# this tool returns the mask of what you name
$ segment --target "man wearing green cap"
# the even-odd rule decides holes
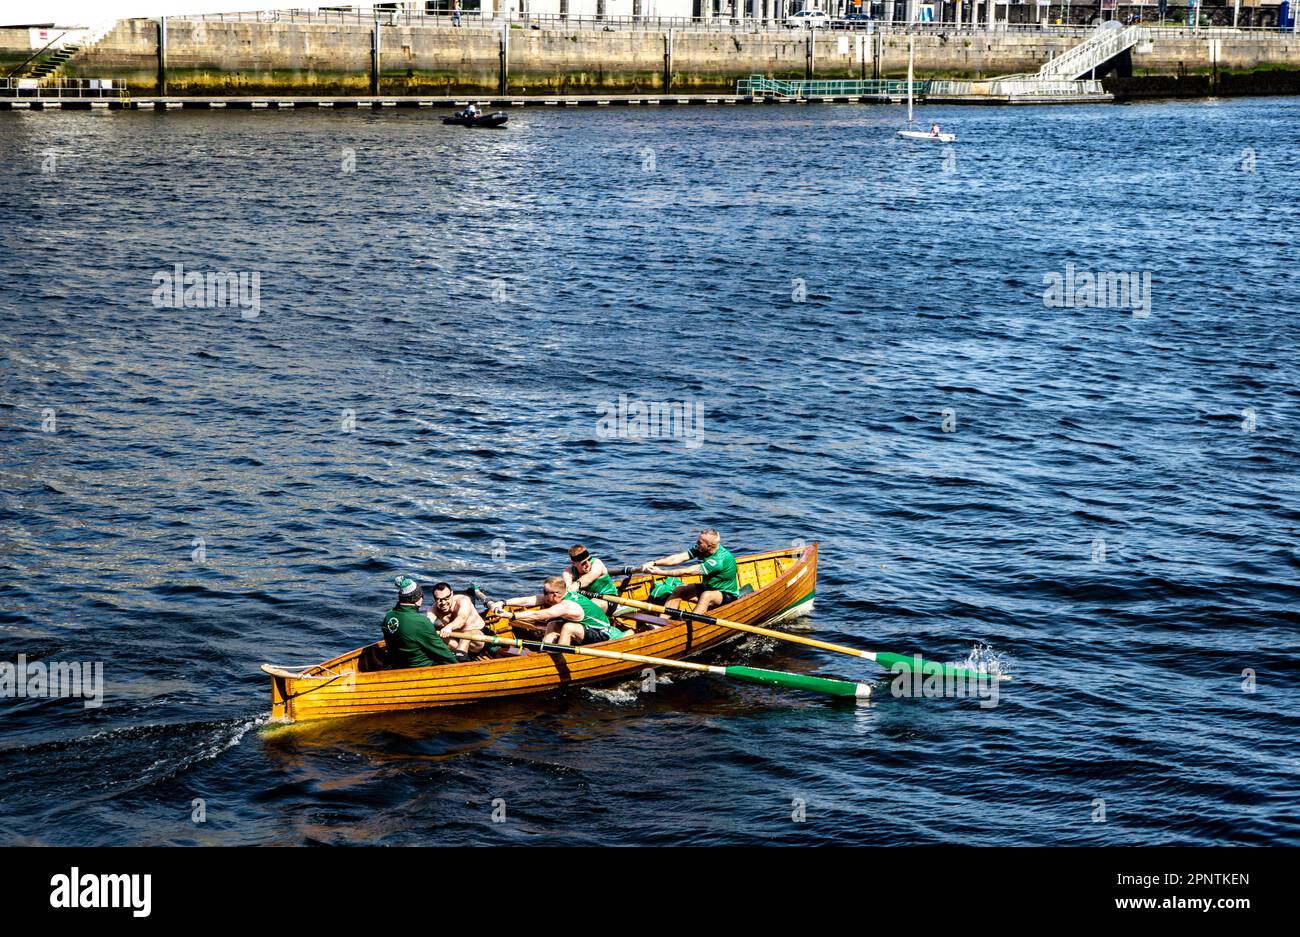
[[[385,614],[382,626],[382,634],[386,644],[390,666],[395,669],[408,668],[457,663],[457,658],[438,634],[437,626],[420,610],[424,598],[419,584],[407,576],[398,576],[395,581],[399,591],[395,607]]]

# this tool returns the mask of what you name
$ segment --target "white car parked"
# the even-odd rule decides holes
[[[803,10],[793,14],[786,19],[785,26],[792,28],[829,28],[831,19],[829,14],[823,11],[813,10]]]

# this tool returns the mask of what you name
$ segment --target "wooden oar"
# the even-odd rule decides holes
[[[869,698],[871,690],[868,684],[828,678],[739,666],[716,666],[687,661],[673,660],[582,646],[571,646],[514,638],[491,637],[452,632],[447,637],[455,639],[465,638],[473,642],[520,648],[535,648],[548,652],[600,657],[661,667],[695,671],[754,683],[807,691],[840,697]]]
[[[778,640],[810,646],[851,656],[870,659],[887,668],[902,664],[909,670],[917,669],[924,675],[938,674],[969,679],[974,678],[1009,680],[1011,676],[1003,674],[990,674],[948,664],[938,664],[922,660],[916,656],[907,656],[894,653],[863,650],[794,634],[728,620],[709,615],[670,608],[619,595],[618,602],[623,605],[686,621],[694,621],[765,636]]]

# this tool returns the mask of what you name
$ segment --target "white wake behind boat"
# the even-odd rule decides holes
[[[937,132],[938,124],[934,125],[936,129],[929,132],[914,130],[913,107],[914,41],[913,37],[909,37],[908,85],[908,129],[898,130],[898,136],[902,138],[947,143],[954,142],[956,138],[954,133]]]

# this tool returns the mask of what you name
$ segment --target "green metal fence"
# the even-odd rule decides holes
[[[781,80],[755,75],[738,81],[736,94],[758,97],[769,96],[787,98],[877,96],[901,97],[907,95],[907,82],[903,80]],[[929,91],[930,81],[914,81],[913,92],[915,96],[922,97]]]

